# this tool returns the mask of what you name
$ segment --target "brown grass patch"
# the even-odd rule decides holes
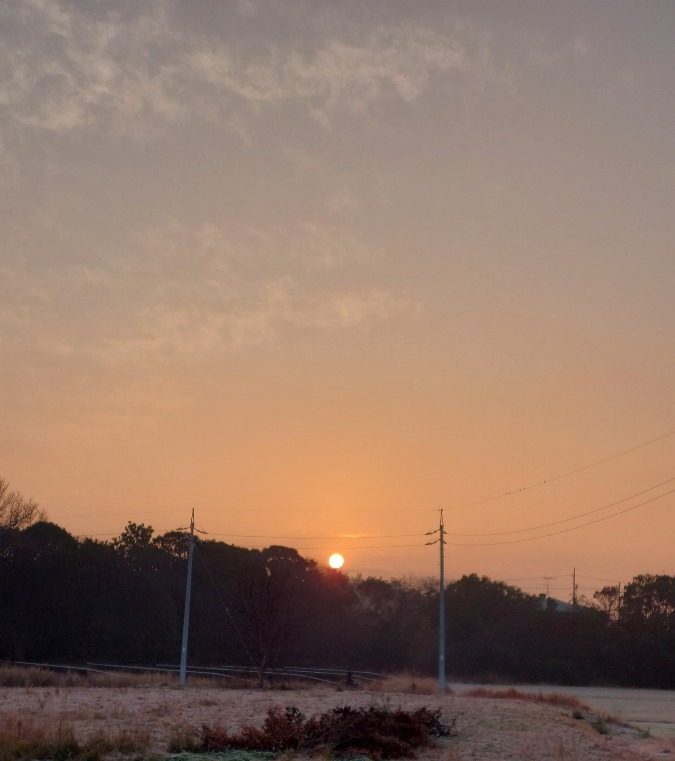
[[[378,681],[362,681],[359,686],[363,690],[381,693],[395,693],[429,695],[438,694],[438,681],[429,677],[424,677],[408,674],[395,674]],[[448,695],[452,691],[448,689]]]
[[[0,761],[26,761],[34,759],[53,759],[57,761],[82,758],[88,761],[96,761],[107,753],[133,754],[146,751],[150,745],[151,738],[147,731],[136,728],[128,729],[107,735],[99,731],[83,741],[77,739],[73,726],[65,721],[52,722],[19,719],[5,720],[0,725]]]
[[[83,688],[90,687],[115,688],[146,688],[178,686],[178,674],[171,672],[147,671],[124,671],[123,669],[107,671],[95,669],[86,670],[74,667],[70,670],[66,667],[53,669],[37,666],[19,666],[8,664],[0,664],[0,688],[29,687]],[[227,679],[214,675],[214,677],[195,675],[188,675],[190,685],[196,687],[238,689],[250,687],[250,683],[240,679]]]
[[[500,699],[511,700],[517,700],[548,704],[562,707],[588,710],[588,706],[574,696],[569,696],[556,693],[545,694],[540,692],[536,693],[525,692],[512,688],[500,690],[479,687],[465,693],[467,697]]]

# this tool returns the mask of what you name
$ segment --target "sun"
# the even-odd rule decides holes
[[[342,567],[344,563],[344,557],[339,553],[335,553],[330,556],[328,562],[329,566],[334,569],[338,569]]]

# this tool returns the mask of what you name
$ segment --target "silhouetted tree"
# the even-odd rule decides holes
[[[9,583],[2,596],[7,607],[4,630],[7,648],[13,658],[20,660],[46,657],[54,648],[69,657],[72,641],[78,636],[73,624],[79,604],[76,589],[78,541],[62,528],[52,523],[40,521],[15,534],[15,542],[11,556],[5,566],[5,577]]]
[[[593,598],[595,606],[605,614],[609,621],[617,621],[619,617],[620,607],[620,585],[616,585],[606,586],[594,593]]]
[[[435,579],[418,580],[351,577],[317,565],[291,548],[274,546],[260,552],[211,540],[196,541],[191,618],[190,657],[193,662],[255,665],[261,685],[272,666],[303,665],[435,674],[438,630],[438,590]],[[188,534],[175,531],[156,537],[151,526],[129,522],[118,538],[108,542],[76,538],[57,525],[42,520],[35,504],[14,495],[5,486],[3,494],[7,524],[0,527],[0,659],[77,661],[98,660],[144,663],[178,660],[186,575]],[[675,687],[675,576],[640,574],[626,585],[620,608],[618,586],[607,586],[594,594],[595,605],[561,610],[502,582],[471,574],[449,583],[445,592],[448,667],[452,674],[465,678],[497,676],[509,679],[571,683],[611,682],[635,686]],[[15,505],[33,505],[22,513]]]
[[[537,611],[537,599],[517,588],[488,578],[472,574],[446,585],[446,630],[448,634],[448,665],[455,673],[464,676],[486,673],[497,675],[520,674],[523,669],[524,644],[528,639],[528,630]]]
[[[675,628],[675,577],[664,575],[639,575],[634,578],[631,583],[627,584],[624,590],[620,620],[629,627],[638,628],[653,632],[669,632]]]
[[[281,659],[297,652],[297,645],[302,640],[303,628],[308,626],[314,614],[314,607],[318,576],[315,562],[304,558],[294,549],[278,546],[271,546],[253,557],[249,576],[240,583],[240,608],[249,632],[252,650],[256,655],[259,685],[263,686],[267,669],[277,664]]]
[[[19,492],[10,490],[9,482],[0,477],[0,533],[4,530],[21,530],[38,521],[46,521],[46,513],[31,499],[27,499]]]

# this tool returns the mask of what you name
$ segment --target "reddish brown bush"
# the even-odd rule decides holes
[[[427,745],[432,736],[450,735],[453,724],[445,725],[440,722],[440,713],[421,708],[414,712],[373,706],[362,708],[343,706],[306,720],[303,714],[295,707],[274,707],[269,710],[262,728],[244,727],[239,734],[229,734],[226,730],[204,727],[202,731],[202,749],[209,752],[235,749],[275,751],[293,750],[305,751],[327,750],[332,753],[366,754],[375,759],[412,758],[417,748]]]

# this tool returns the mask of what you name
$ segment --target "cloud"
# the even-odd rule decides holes
[[[0,70],[8,72],[0,83],[0,106],[4,106],[6,125],[61,134],[104,127],[114,133],[142,137],[186,120],[217,121],[246,136],[241,105],[252,111],[285,103],[301,105],[315,120],[327,126],[336,111],[360,113],[379,101],[414,102],[438,75],[465,71],[471,64],[459,30],[451,24],[435,29],[410,24],[382,26],[341,37],[326,34],[309,40],[290,39],[273,46],[243,45],[223,23],[210,34],[190,30],[172,11],[174,5],[157,0],[132,5],[116,13],[116,6],[65,3],[52,0],[29,0],[0,9],[0,21],[6,30],[0,60]],[[252,12],[252,6],[244,2],[232,11],[237,17]]]
[[[546,68],[571,60],[580,59],[588,55],[591,50],[590,42],[584,37],[577,37],[567,41],[563,44],[551,40],[548,35],[539,35],[532,44],[528,54],[529,61],[539,67]]]
[[[387,290],[367,289],[361,291],[330,294],[324,301],[319,301],[309,313],[309,325],[325,328],[350,328],[372,323],[388,321],[400,315],[415,316],[422,310],[420,304],[405,296],[395,294]]]
[[[236,352],[277,340],[293,328],[327,330],[357,329],[374,323],[388,321],[403,315],[419,314],[419,305],[404,296],[374,289],[340,293],[309,293],[289,277],[263,283],[245,298],[233,301],[221,309],[205,309],[198,306],[182,307],[168,302],[149,305],[138,313],[138,330],[123,337],[105,336],[87,346],[85,353],[107,363],[150,360],[202,359],[227,352]]]
[[[332,269],[351,263],[372,264],[380,258],[380,251],[370,246],[366,245],[354,237],[335,227],[327,227],[306,221],[296,226],[286,240],[286,244],[291,258],[317,268]]]
[[[254,56],[231,45],[211,45],[190,54],[188,59],[196,80],[208,83],[215,88],[235,95],[251,105],[258,105],[291,101],[307,104],[314,117],[326,125],[332,113],[339,109],[361,112],[374,102],[394,99],[411,103],[427,88],[433,75],[450,71],[462,71],[467,67],[466,53],[455,31],[438,32],[424,27],[401,26],[378,28],[360,40],[349,42],[337,39],[324,40],[309,54],[272,48]]]
[[[82,356],[106,363],[174,360],[178,357],[200,359],[261,345],[299,331],[355,330],[418,313],[420,307],[408,296],[377,283],[377,253],[345,232],[308,223],[287,229],[254,230],[235,238],[214,222],[191,228],[169,218],[164,224],[146,231],[124,250],[109,250],[95,261],[45,266],[44,261],[27,257],[1,269],[0,342],[8,351],[32,349],[53,357]]]
[[[330,197],[327,202],[327,206],[330,211],[334,213],[339,213],[344,211],[356,209],[358,205],[357,199],[354,196],[347,188],[343,186]]]
[[[115,119],[128,119],[133,116],[156,117],[165,123],[186,118],[188,111],[176,92],[177,60],[172,60],[171,46],[178,42],[167,21],[164,4],[160,2],[143,3],[143,12],[125,22],[111,13],[95,16],[92,8],[74,7],[44,0],[28,0],[12,9],[5,8],[3,15],[7,31],[0,62],[9,75],[0,83],[0,103],[5,106],[13,124],[55,133],[66,133],[87,128],[104,122],[115,125]],[[135,129],[134,120],[126,122],[129,129]]]

